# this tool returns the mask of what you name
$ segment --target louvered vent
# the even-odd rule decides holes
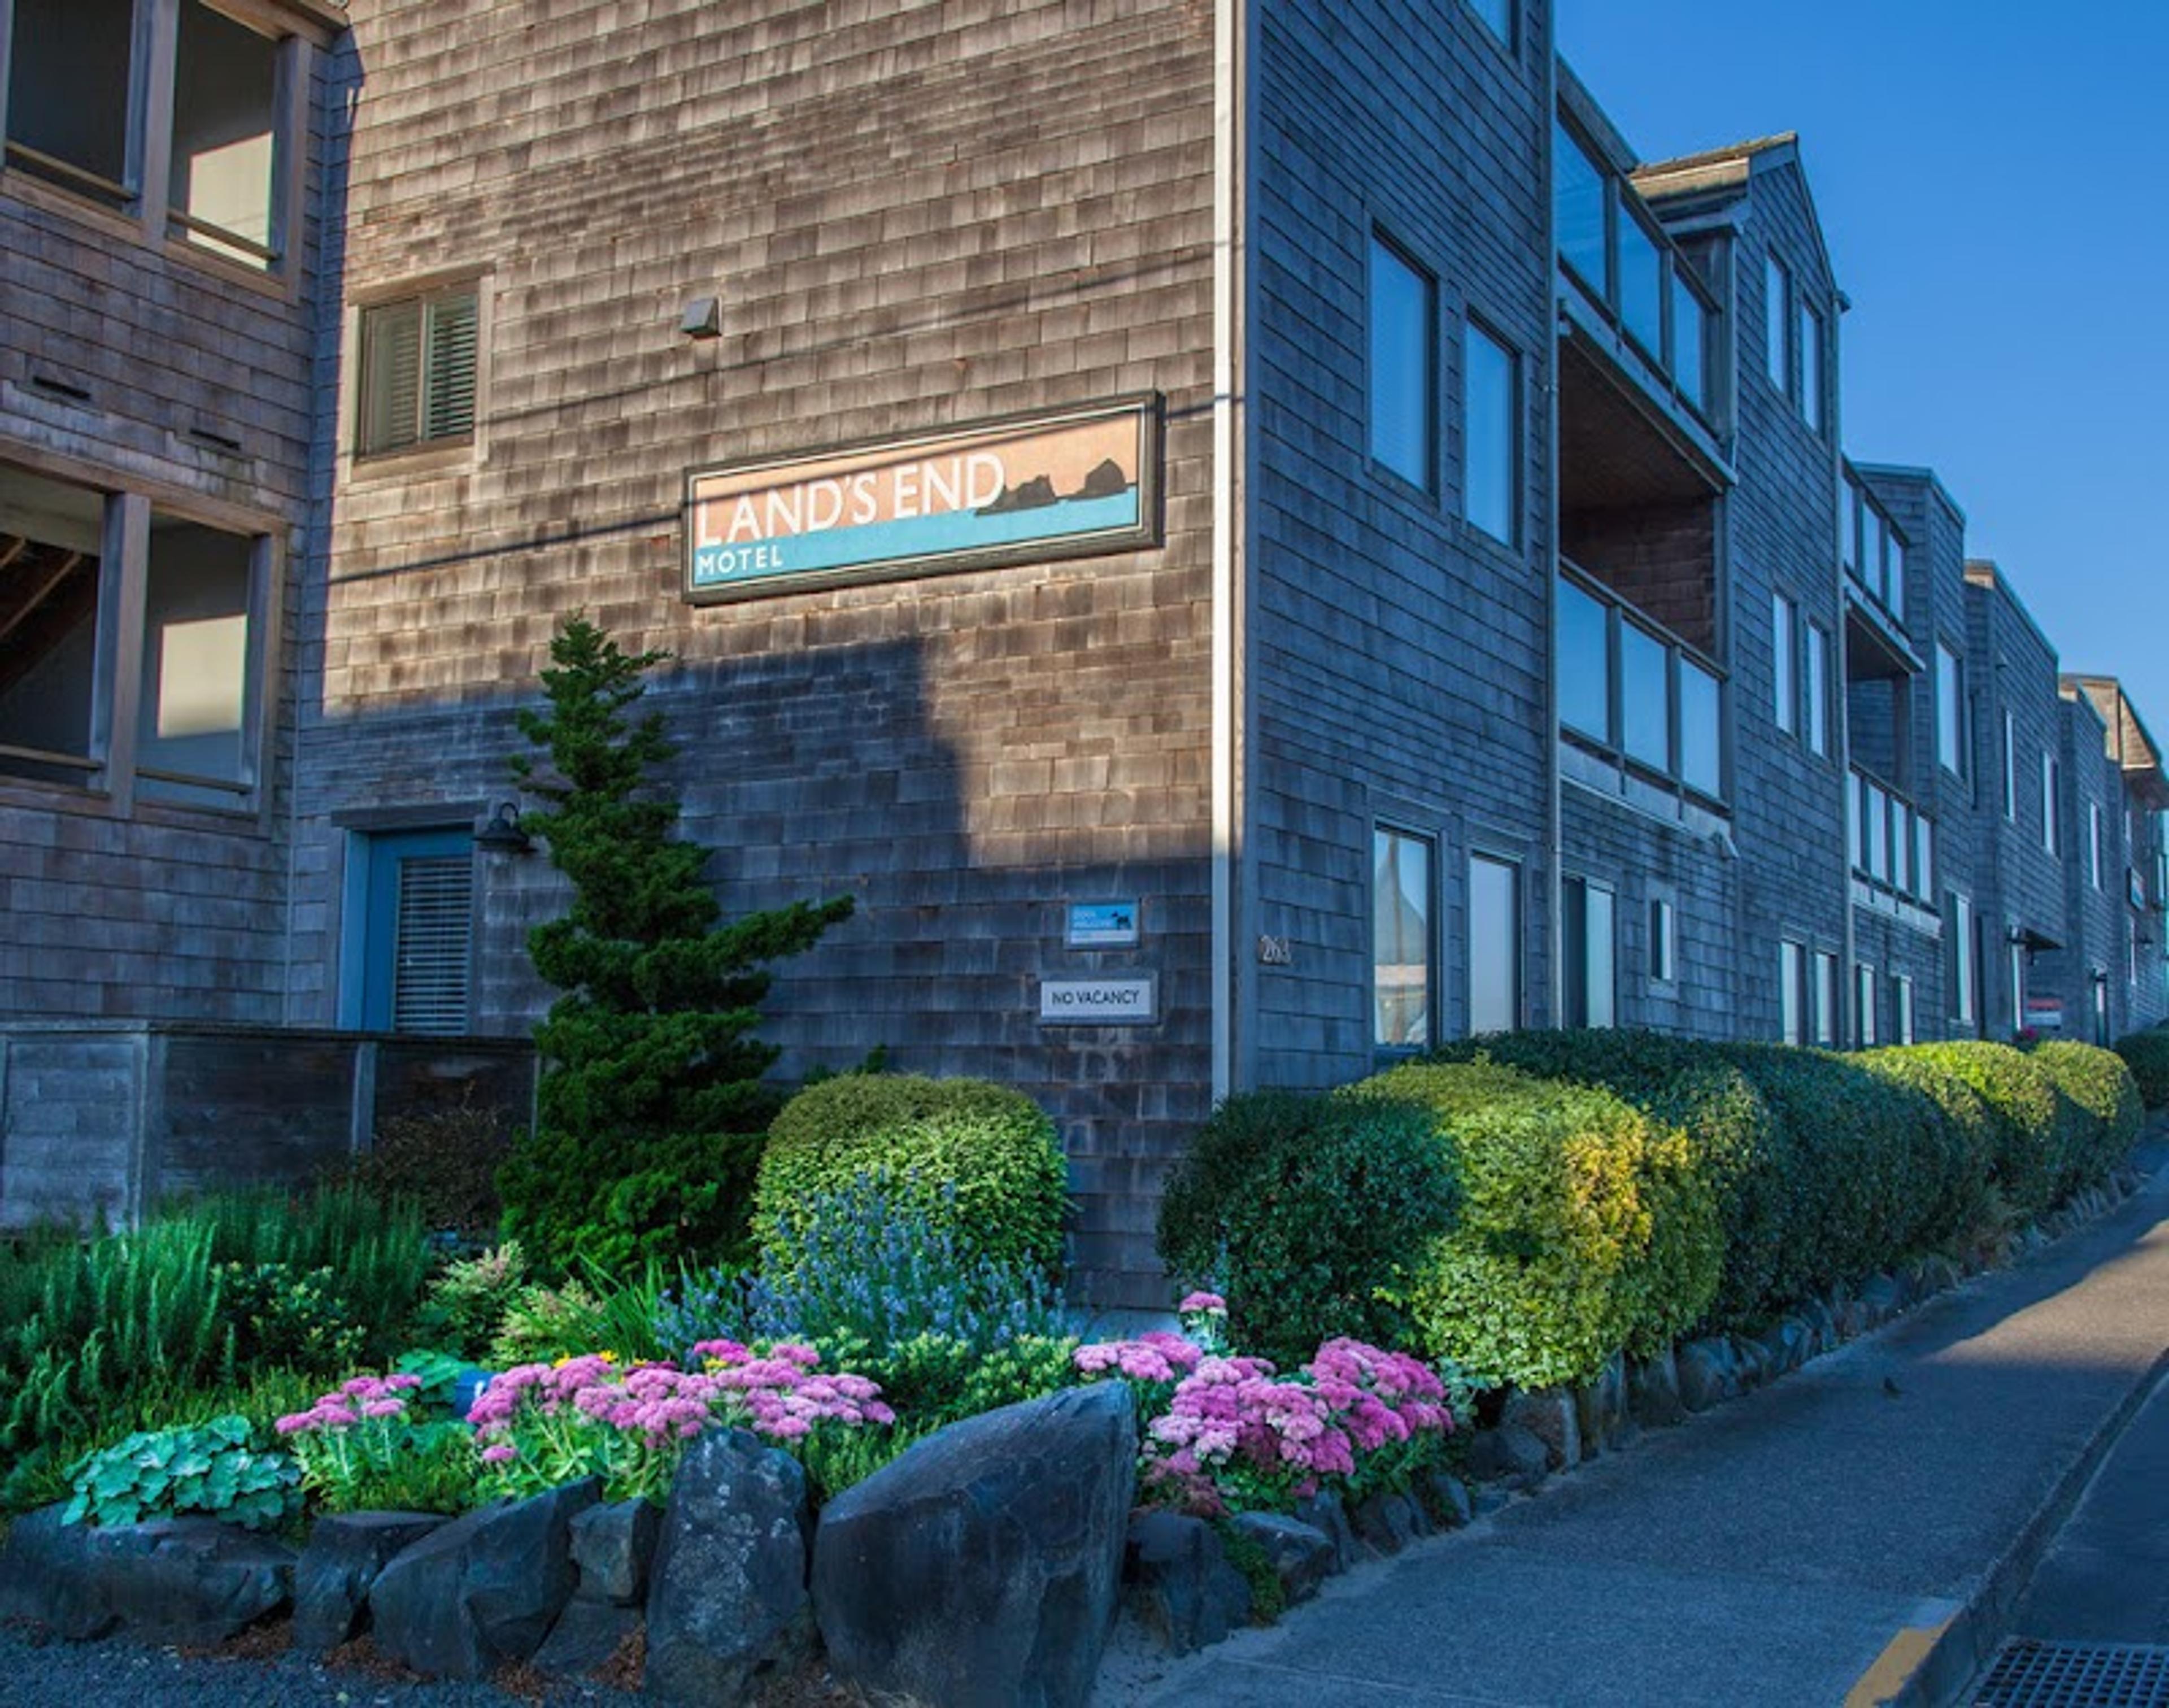
[[[400,862],[392,1022],[395,1032],[456,1036],[467,1030],[472,887],[472,861],[466,855],[408,858]]]

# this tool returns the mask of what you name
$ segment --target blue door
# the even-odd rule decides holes
[[[469,1001],[472,940],[473,838],[469,829],[458,827],[360,836],[349,881],[349,968],[342,1006],[346,1024],[372,1030],[457,1036],[472,1030]]]

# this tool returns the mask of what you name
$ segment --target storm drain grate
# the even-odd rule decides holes
[[[2140,1645],[2059,1643],[2020,1640],[2006,1644],[1972,1700],[1972,1708],[2169,1708],[2169,1648]]]

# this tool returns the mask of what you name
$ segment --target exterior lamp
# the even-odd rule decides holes
[[[509,801],[499,805],[489,822],[473,834],[476,847],[491,855],[524,855],[532,851],[532,838],[518,825],[515,804]]]

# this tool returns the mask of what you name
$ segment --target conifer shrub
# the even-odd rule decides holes
[[[2040,1043],[2028,1052],[2031,1060],[2048,1074],[2068,1103],[2081,1115],[2073,1139],[2065,1152],[2058,1186],[2059,1198],[2099,1183],[2128,1158],[2144,1119],[2143,1104],[2135,1078],[2118,1053],[2072,1040],[2053,1040]]]
[[[499,1173],[506,1234],[518,1237],[538,1264],[563,1268],[583,1258],[613,1270],[642,1260],[715,1257],[743,1239],[763,1133],[779,1099],[761,1078],[779,1052],[754,1036],[774,961],[806,950],[853,910],[849,897],[753,913],[727,923],[703,876],[707,851],[673,835],[680,808],[657,774],[675,754],[659,714],[632,712],[662,652],[626,653],[597,625],[575,615],[552,641],[544,711],[522,710],[520,727],[549,763],[514,762],[524,790],[546,806],[522,814],[521,828],[540,836],[573,891],[568,912],[530,931],[527,945],[537,973],[562,992],[535,1032],[541,1066],[535,1129],[521,1136]]]
[[[1159,1210],[1159,1253],[1184,1283],[1216,1291],[1226,1300],[1233,1340],[1292,1370],[1310,1356],[1321,1340],[1343,1336],[1386,1347],[1408,1344],[1413,1324],[1398,1302],[1455,1221],[1459,1194],[1451,1153],[1424,1109],[1379,1098],[1328,1097],[1272,1089],[1231,1096],[1217,1107],[1170,1177]]]
[[[2169,1106],[2169,1028],[2157,1027],[2130,1034],[2117,1040],[2113,1049],[2131,1071],[2145,1109],[2150,1111]]]
[[[2040,1216],[2054,1201],[2060,1176],[2067,1115],[2060,1108],[2060,1094],[2044,1067],[2008,1045],[1975,1040],[1961,1040],[1896,1047],[1893,1054],[1915,1055],[1948,1069],[1973,1088],[1988,1108],[1994,1139],[1990,1180],[2004,1210],[2013,1221],[2022,1223]]]
[[[1676,1274],[1659,1259],[1655,1230],[1659,1205],[1702,1231],[1697,1237],[1714,1251],[1720,1237],[1716,1195],[1694,1171],[1685,1135],[1602,1088],[1541,1079],[1492,1062],[1407,1063],[1363,1082],[1344,1094],[1420,1105],[1454,1158],[1463,1197],[1458,1225],[1430,1248],[1397,1290],[1424,1353],[1528,1388],[1591,1378],[1617,1349],[1649,1349],[1669,1337],[1668,1323],[1700,1317],[1714,1292],[1714,1263],[1699,1296],[1668,1296]]]
[[[1058,1133],[1047,1115],[1021,1093],[982,1080],[854,1072],[812,1084],[792,1098],[775,1117],[759,1168],[754,1232],[765,1264],[786,1265],[804,1231],[807,1207],[867,1178],[892,1203],[919,1212],[937,1226],[952,1226],[973,1255],[1056,1274],[1061,1267],[1063,1219],[1067,1207],[1067,1168]]]

